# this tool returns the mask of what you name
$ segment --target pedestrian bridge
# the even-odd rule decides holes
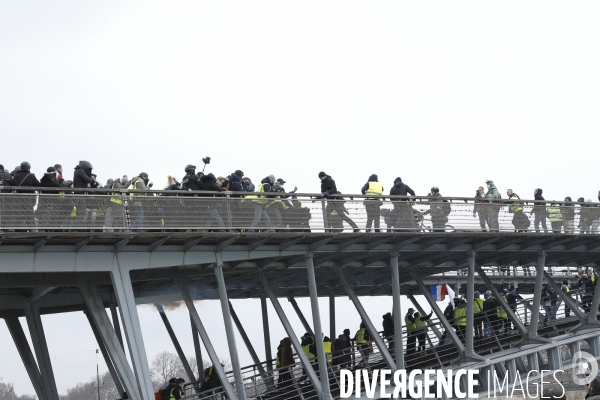
[[[578,268],[595,269],[600,247],[600,236],[559,233],[514,232],[508,225],[510,215],[499,214],[499,232],[482,232],[474,226],[473,203],[453,199],[446,232],[391,227],[388,233],[334,232],[322,225],[327,217],[325,200],[302,199],[301,204],[312,206],[309,228],[277,227],[277,231],[256,225],[265,232],[247,232],[248,220],[238,224],[235,213],[220,212],[230,224],[224,233],[200,220],[189,226],[179,209],[180,222],[173,224],[151,218],[151,210],[158,217],[161,196],[145,197],[143,224],[132,229],[129,203],[138,201],[122,197],[120,226],[113,209],[113,223],[106,227],[106,208],[112,196],[103,196],[104,206],[83,196],[54,195],[54,208],[60,216],[44,220],[42,195],[1,195],[0,278],[0,315],[6,322],[39,398],[59,400],[40,315],[64,312],[85,311],[117,387],[128,392],[133,399],[153,399],[148,362],[135,305],[160,302],[183,299],[190,312],[198,360],[201,340],[223,385],[211,391],[232,398],[337,398],[339,391],[337,368],[416,368],[493,370],[510,377],[546,366],[554,370],[570,364],[571,357],[583,346],[596,357],[600,356],[599,327],[595,311],[587,314],[579,301],[589,301],[587,309],[598,310],[600,293],[560,292],[560,281],[566,277],[573,283]],[[298,338],[301,332],[294,332],[279,303],[283,299],[294,304],[297,297],[310,297],[313,318],[305,318],[295,305],[306,330],[321,338],[322,332],[318,297],[334,297],[348,296],[373,336],[373,352],[367,359],[354,346],[335,356],[330,366],[322,353],[318,354],[318,374],[302,351]],[[447,282],[456,288],[458,283],[469,299],[476,290],[490,289],[497,298],[500,281],[517,281],[523,298],[500,327],[491,315],[485,317],[492,327],[485,337],[462,336],[454,331],[430,293],[430,286]],[[275,366],[268,320],[263,312],[263,327],[267,354],[256,354],[228,299],[260,298],[263,311],[270,301],[294,346],[296,363],[283,373]],[[407,346],[399,300],[401,295],[413,300],[415,295],[424,295],[435,314],[427,333],[424,352],[412,352]],[[219,298],[229,346],[232,371],[224,371],[192,301]],[[374,322],[360,302],[362,296],[392,296],[395,335],[385,339],[378,330],[379,314]],[[544,311],[540,311],[541,287],[544,280],[556,289],[562,302],[555,323],[542,324]],[[239,364],[234,329],[238,329],[255,364],[245,367]],[[168,202],[198,202],[200,212],[207,202],[241,202],[239,198],[204,199],[171,197]],[[355,209],[346,201],[350,218],[364,230],[363,202],[355,199]],[[187,368],[190,383],[186,395],[190,398],[199,396],[198,378]],[[34,348],[29,346],[18,318],[25,316]],[[160,314],[176,348],[180,349],[165,312]],[[21,215],[6,226],[6,214],[19,209]],[[423,201],[410,206],[426,212],[430,205]],[[123,327],[130,360],[126,357],[119,323]],[[474,332],[474,318],[468,318],[465,332]],[[333,323],[330,337],[338,337]],[[334,301],[328,315],[335,315]],[[26,208],[21,200],[29,196]],[[472,302],[466,313],[472,315]],[[113,326],[106,311],[112,313]]]

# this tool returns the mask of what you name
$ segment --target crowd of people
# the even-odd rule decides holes
[[[182,221],[180,210],[172,210],[162,205],[158,199],[150,203],[139,198],[153,193],[147,192],[154,187],[147,173],[142,172],[130,179],[127,175],[108,179],[105,185],[101,185],[90,161],[79,161],[70,180],[60,164],[48,167],[40,181],[32,171],[30,163],[25,161],[10,172],[0,164],[0,185],[13,187],[12,193],[43,193],[45,188],[65,188],[58,193],[68,193],[68,189],[112,189],[105,203],[82,199],[69,204],[53,204],[49,199],[41,199],[36,207],[36,199],[23,199],[3,217],[0,209],[0,227],[26,225],[41,228],[59,225],[66,229],[81,227],[98,227],[110,232],[114,226],[126,226],[132,232],[153,229],[167,230],[175,226],[225,232],[231,226],[223,219],[226,214],[235,221],[235,228],[251,232],[260,230],[271,232],[286,230],[310,231],[311,211],[296,198],[297,187],[288,192],[285,188],[286,181],[271,174],[255,183],[239,169],[223,177],[197,170],[195,165],[189,164],[184,167],[185,174],[180,181],[169,175],[164,190],[156,196],[198,196],[202,191],[223,192],[239,199],[226,210],[226,205],[215,202],[203,204],[182,201],[178,204],[185,209],[186,219]],[[507,190],[507,199],[503,199],[494,182],[486,180],[487,190],[482,186],[477,189],[474,200],[473,217],[477,218],[482,231],[499,232],[499,211],[507,206],[516,232],[525,232],[531,224],[530,217],[534,220],[535,231],[548,233],[548,219],[553,233],[574,233],[577,214],[579,232],[583,234],[596,233],[600,224],[600,207],[581,197],[574,203],[571,197],[565,197],[564,203],[546,202],[539,187],[534,192],[535,204],[529,213],[525,212],[524,203],[512,189]],[[389,192],[389,196],[406,196],[392,201],[392,209],[382,208],[384,188],[376,174],[372,174],[361,189],[366,215],[365,231],[380,232],[382,219],[390,232],[415,231],[425,215],[430,215],[433,232],[443,232],[452,210],[450,203],[442,196],[438,187],[433,186],[428,194],[429,208],[423,212],[416,210],[407,196],[417,196],[414,191],[397,176]],[[323,223],[326,231],[343,232],[345,222],[356,232],[360,231],[345,205],[345,200],[332,177],[323,171],[318,174],[321,183],[319,198],[330,200],[324,203]],[[122,189],[135,190],[125,195],[121,194]],[[210,157],[204,157],[205,168],[210,162]]]

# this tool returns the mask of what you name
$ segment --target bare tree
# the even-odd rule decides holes
[[[79,383],[74,387],[67,389],[67,394],[66,398],[69,400],[93,400],[98,398],[97,380],[95,376],[87,382],[83,383]],[[109,372],[107,372],[100,376],[100,400],[114,400],[120,398],[121,394],[117,392],[116,387]]]
[[[15,392],[13,386],[3,382],[0,382],[0,400],[35,400],[37,396],[28,395],[24,395],[18,396]]]

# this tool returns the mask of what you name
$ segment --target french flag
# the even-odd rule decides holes
[[[431,294],[434,300],[439,301],[444,301],[447,293],[447,289],[446,285],[434,285],[432,286],[431,287]]]

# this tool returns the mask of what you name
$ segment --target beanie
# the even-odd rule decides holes
[[[237,170],[233,173],[241,179],[244,175],[243,171],[241,170]]]
[[[322,171],[320,173],[319,171],[318,177],[321,178],[326,176],[326,173]]]

